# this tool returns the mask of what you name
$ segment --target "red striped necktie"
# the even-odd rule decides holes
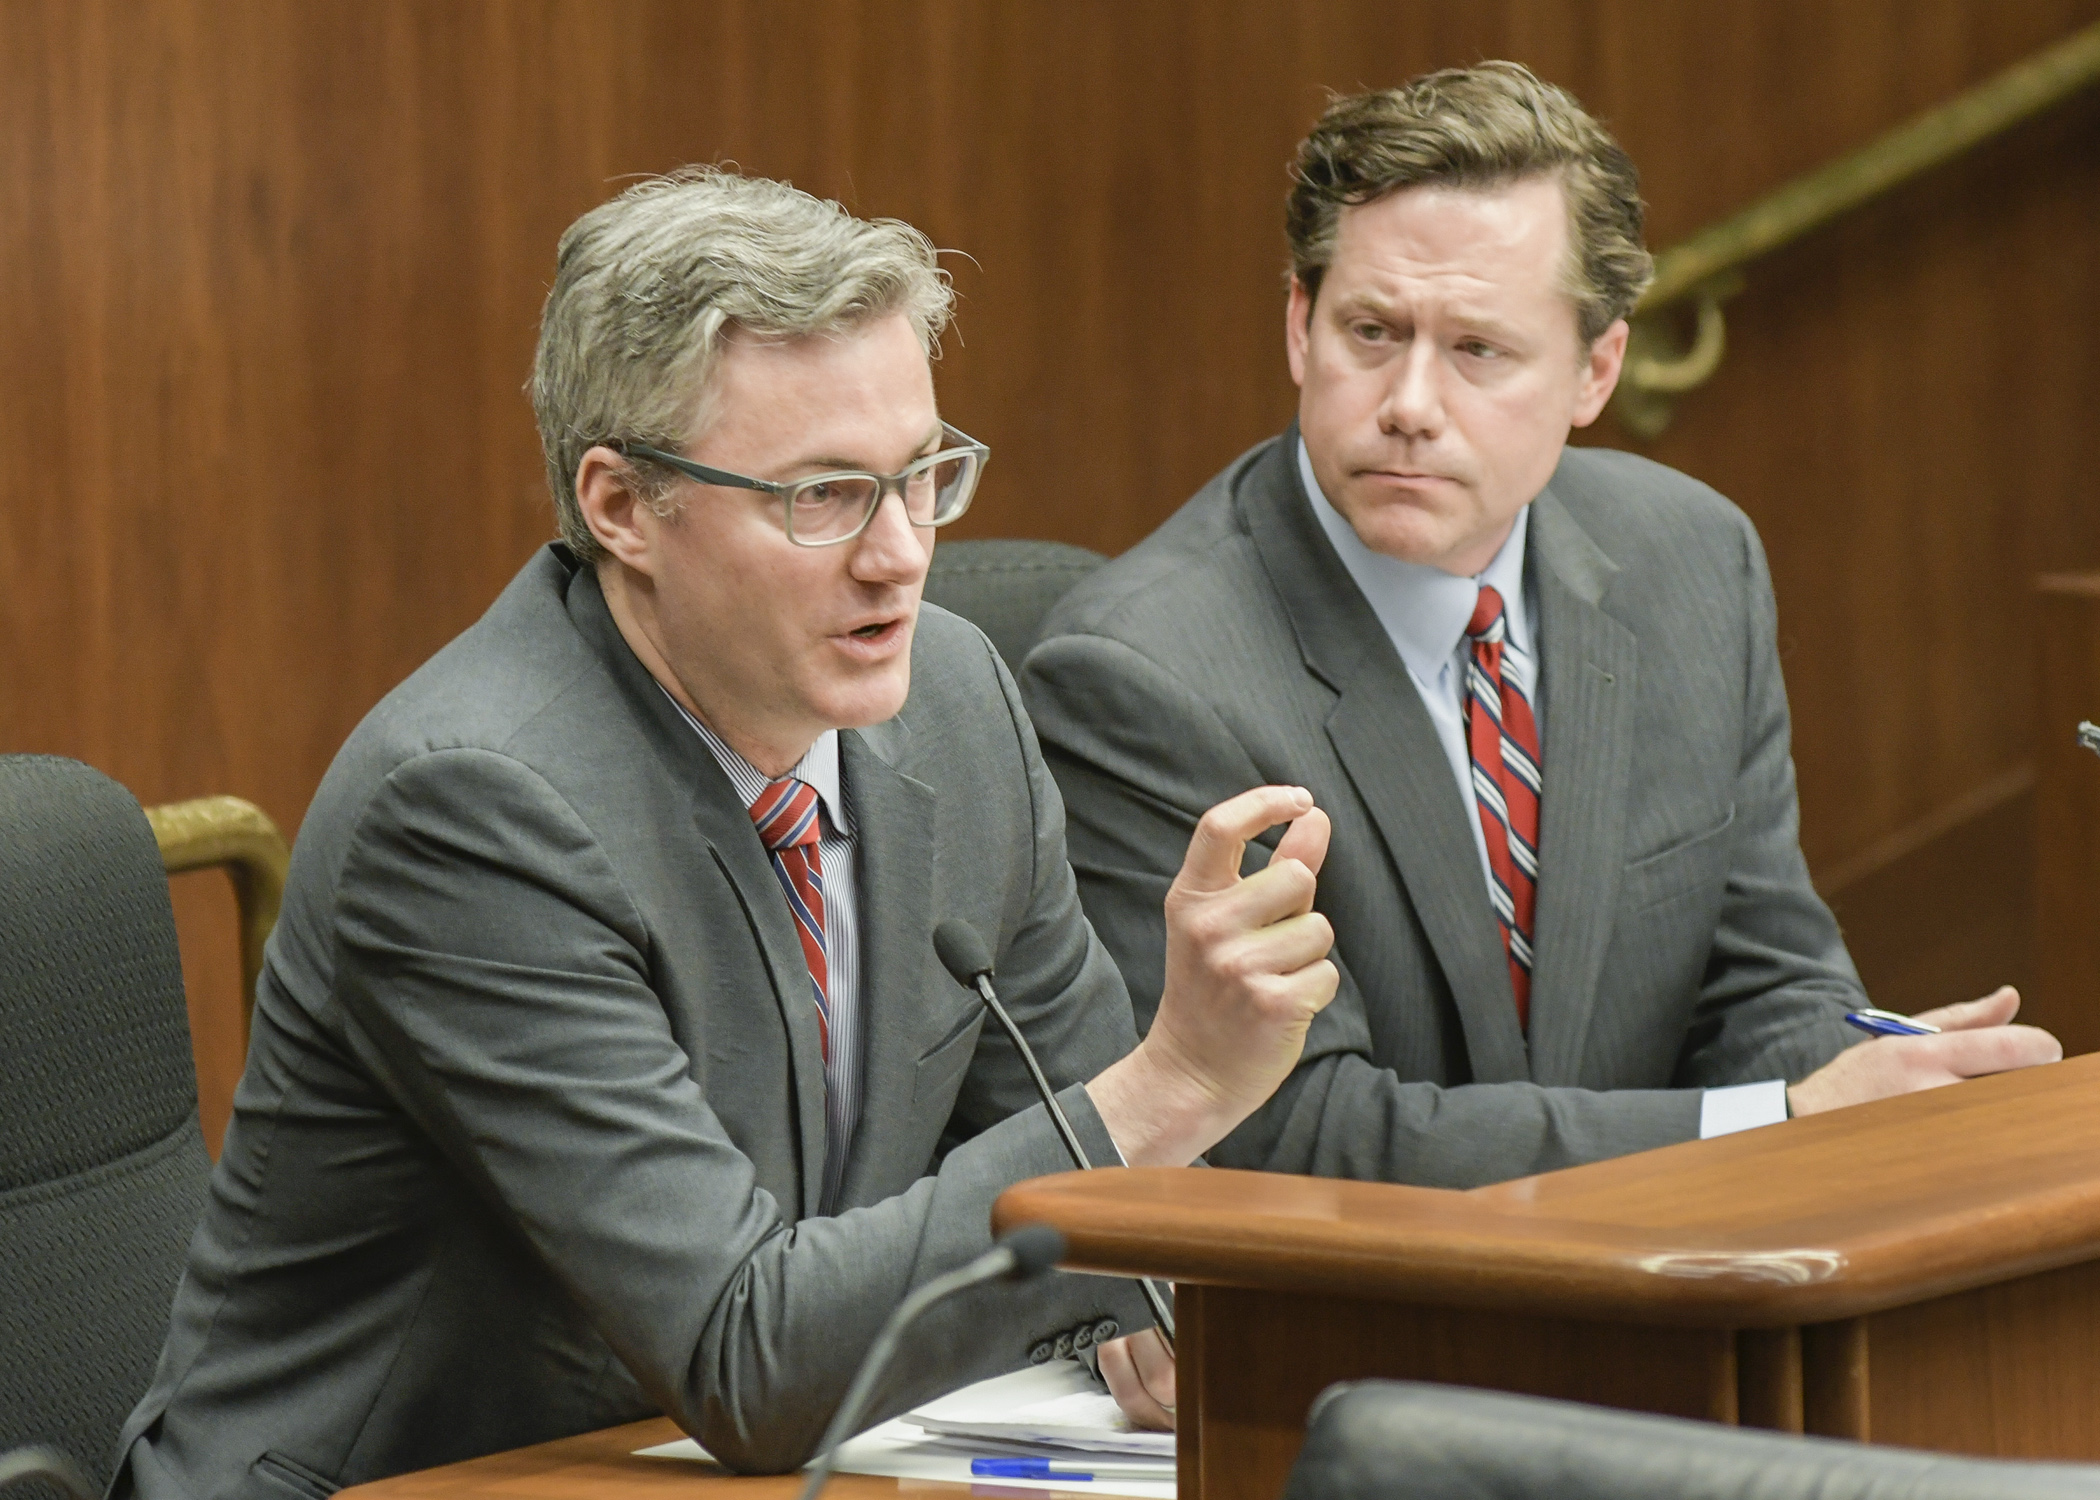
[[[824,894],[820,840],[819,795],[812,786],[790,775],[773,779],[748,810],[761,839],[769,851],[793,915],[813,985],[824,1054],[828,1064],[829,1037],[828,974],[824,920]]]
[[[1502,671],[1507,626],[1503,599],[1494,587],[1483,585],[1466,632],[1472,646],[1466,672],[1465,716],[1473,782],[1492,876],[1491,897],[1504,942],[1520,1027],[1527,1030],[1538,862],[1541,761],[1536,723],[1531,704],[1516,682]]]

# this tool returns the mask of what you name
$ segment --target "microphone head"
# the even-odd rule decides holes
[[[979,933],[968,923],[953,918],[941,921],[933,931],[933,940],[937,955],[951,976],[966,989],[975,989],[978,977],[993,973],[993,960]]]
[[[1051,1269],[1066,1253],[1066,1239],[1061,1233],[1049,1225],[1037,1223],[1024,1226],[1003,1237],[998,1243],[1012,1255],[1014,1264],[1006,1279],[1019,1281],[1031,1279]]]

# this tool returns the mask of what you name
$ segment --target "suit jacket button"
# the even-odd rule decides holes
[[[1082,1351],[1090,1347],[1093,1342],[1093,1331],[1091,1325],[1082,1324],[1073,1331],[1073,1346],[1075,1351]]]
[[[1073,1353],[1074,1342],[1073,1335],[1069,1332],[1059,1335],[1055,1345],[1055,1357],[1061,1359],[1069,1357]]]
[[[1030,1363],[1036,1365],[1048,1362],[1054,1357],[1052,1345],[1047,1339],[1036,1344],[1030,1349],[1028,1358]]]
[[[1095,1323],[1091,1331],[1092,1343],[1101,1344],[1113,1340],[1119,1332],[1119,1323],[1111,1318],[1104,1318]]]

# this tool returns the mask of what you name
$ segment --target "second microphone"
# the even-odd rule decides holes
[[[989,950],[974,927],[955,918],[938,923],[933,934],[934,948],[944,966],[960,985],[976,993],[1013,1043],[1075,1166],[1080,1170],[1095,1169],[1050,1086],[1029,1043],[999,1000],[991,981],[994,968]],[[1174,1351],[1174,1324],[1172,1314],[1158,1286],[1148,1278],[1133,1278],[1144,1296],[1159,1333],[1170,1354]]]

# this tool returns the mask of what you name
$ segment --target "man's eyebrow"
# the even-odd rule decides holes
[[[1395,308],[1392,302],[1367,289],[1360,289],[1340,299],[1336,310],[1344,317],[1365,313],[1388,319],[1394,314]]]
[[[863,460],[829,455],[813,455],[788,465],[788,469],[844,470],[858,472],[873,472]],[[937,422],[931,433],[918,444],[918,455],[923,456],[937,450],[944,433],[941,425]]]
[[[1486,334],[1508,341],[1516,341],[1520,333],[1519,328],[1507,320],[1491,314],[1454,310],[1451,315],[1451,321],[1466,329]]]
[[[1517,325],[1492,313],[1458,307],[1446,310],[1447,321],[1467,330],[1514,342],[1521,332]],[[1392,302],[1366,289],[1352,293],[1337,303],[1337,311],[1344,318],[1361,315],[1369,315],[1389,322],[1404,315]]]

